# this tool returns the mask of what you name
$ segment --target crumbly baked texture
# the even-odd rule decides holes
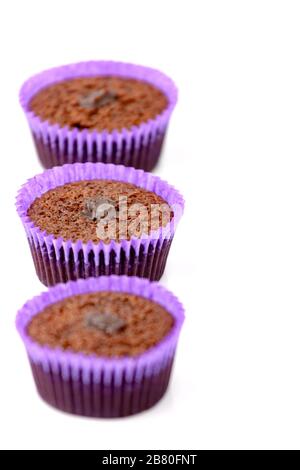
[[[126,239],[156,230],[161,226],[167,225],[174,215],[169,205],[159,196],[153,192],[148,191],[129,183],[107,180],[92,180],[70,183],[50,190],[35,200],[29,208],[27,214],[37,227],[49,234],[53,234],[56,238],[61,237],[65,240],[75,241],[80,240],[86,243],[90,240],[97,244],[100,240],[108,242],[113,239],[117,240]],[[99,221],[103,220],[102,216],[108,221],[114,217],[115,225],[109,222],[107,225],[103,224],[104,230],[99,232]],[[134,206],[136,204],[142,204],[142,207]],[[125,207],[125,196],[127,202]]]
[[[135,356],[141,354],[161,341],[170,331],[174,324],[174,319],[162,306],[148,299],[138,296],[120,292],[106,292],[83,294],[67,298],[49,306],[32,318],[27,328],[28,335],[37,343],[54,348],[59,347],[65,350],[110,357]]]
[[[59,82],[44,88],[33,96],[29,104],[29,109],[43,120],[47,120],[51,123],[78,129],[94,129],[101,131],[105,129],[109,131],[133,127],[154,118],[165,110],[168,104],[167,98],[163,92],[146,82],[137,80],[111,76],[96,76],[71,79]]]

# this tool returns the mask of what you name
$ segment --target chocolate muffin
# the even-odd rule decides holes
[[[17,327],[25,345],[38,391],[43,399],[52,405],[64,411],[94,417],[119,417],[140,412],[154,405],[164,394],[168,385],[179,334],[184,318],[183,308],[177,299],[170,292],[155,283],[133,277],[112,276],[99,279],[82,280],[59,285],[26,303],[17,316]]]
[[[101,131],[106,130],[110,133],[114,130],[130,129],[133,125],[137,126],[154,118],[165,110],[168,104],[167,97],[158,89],[147,82],[119,77],[102,76],[75,78],[52,84],[39,91],[29,102],[29,109],[42,119],[52,124],[58,124],[62,127],[67,126],[71,129],[75,128],[80,130],[85,129]]]
[[[50,305],[32,319],[28,326],[27,332],[32,339],[41,345],[88,354],[94,354],[98,356],[113,357],[136,356],[143,353],[163,339],[169,332],[173,325],[173,317],[160,305],[148,299],[138,296],[122,292],[112,292],[104,291],[73,296]]]
[[[130,240],[131,237],[146,234],[170,223],[173,216],[172,210],[166,201],[152,191],[148,191],[130,183],[110,180],[83,180],[57,187],[48,191],[35,200],[29,208],[27,214],[34,224],[44,231],[57,237],[62,237],[65,241],[70,240],[74,242],[80,240],[85,243],[91,241],[98,244],[101,240],[108,243],[113,239],[119,241],[123,239]],[[102,220],[104,225],[102,233],[96,227]]]
[[[49,285],[76,279],[115,274],[144,277],[157,281],[162,276],[177,223],[182,213],[184,204],[181,195],[171,186],[154,176],[135,169],[122,166],[86,163],[67,165],[49,170],[29,180],[22,188],[17,199],[17,208],[24,225],[38,276],[44,284]]]
[[[33,77],[23,84],[20,94],[21,102],[30,124],[37,150],[43,164],[46,168],[67,163],[84,162],[88,161],[93,162],[116,163],[151,170],[158,159],[169,119],[177,98],[176,88],[170,79],[158,71],[148,68],[115,62],[88,62],[51,69]]]

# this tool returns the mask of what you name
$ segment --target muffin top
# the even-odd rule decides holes
[[[74,242],[80,240],[85,243],[89,241],[96,243],[103,241],[108,244],[112,239],[118,241],[147,234],[167,225],[174,216],[173,212],[165,200],[153,192],[144,189],[130,183],[108,180],[86,180],[66,184],[50,190],[35,200],[28,209],[27,214],[36,226],[57,238],[62,237],[65,241],[70,240]]]
[[[27,331],[30,337],[39,344],[70,351],[101,356],[113,357],[136,356],[146,351],[161,341],[170,331],[174,324],[174,318],[160,305],[143,297],[121,292],[104,291],[92,293],[82,294],[64,299],[47,307],[42,311],[33,317],[27,327]]]
[[[154,118],[165,110],[168,104],[168,100],[164,93],[152,85],[143,81],[112,76],[95,76],[90,77],[75,78],[55,83],[40,90],[29,102],[29,109],[43,120],[47,120],[52,124],[57,124],[81,130],[86,129],[101,131],[119,130],[143,123]]]

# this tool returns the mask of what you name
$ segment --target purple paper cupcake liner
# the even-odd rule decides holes
[[[114,274],[143,277],[153,280],[159,280],[163,274],[168,254],[178,222],[184,209],[184,200],[178,191],[160,178],[144,171],[119,165],[96,163],[77,163],[54,168],[46,171],[27,181],[22,187],[17,196],[17,210],[25,229],[33,258],[37,274],[42,283],[48,286],[81,278],[95,277]],[[138,238],[133,236],[130,240],[123,239],[118,242],[113,239],[109,244],[99,240],[99,243],[65,240],[58,238],[39,229],[26,214],[34,200],[49,190],[67,183],[84,180],[94,180],[96,179],[113,180],[127,182],[153,192],[160,196],[167,202],[174,212],[174,216],[169,224]]]
[[[93,417],[122,417],[137,413],[147,409],[154,405],[165,393],[168,385],[176,348],[181,327],[184,320],[184,311],[182,305],[175,296],[160,285],[139,278],[122,276],[112,276],[96,279],[81,280],[58,285],[37,297],[27,302],[18,313],[16,321],[17,328],[22,338],[28,355],[38,392],[45,401],[61,410],[75,414]],[[119,358],[105,358],[66,351],[59,348],[55,349],[40,345],[32,340],[27,332],[27,327],[31,319],[49,305],[68,297],[98,291],[116,291],[129,293],[144,297],[162,305],[174,318],[174,326],[168,335],[155,346],[139,356]]]
[[[53,68],[33,76],[24,83],[20,91],[20,102],[26,115],[40,160],[45,168],[50,168],[69,163],[84,162],[98,162],[120,164],[151,171],[158,160],[169,121],[177,100],[177,91],[176,87],[171,79],[157,70],[147,67],[119,62],[107,61],[90,61]],[[154,118],[137,126],[133,126],[127,129],[100,132],[95,131],[72,129],[67,126],[63,127],[42,120],[29,109],[29,104],[32,97],[43,88],[57,82],[78,77],[95,76],[97,75],[112,75],[146,81],[162,91],[168,99],[168,105],[165,110]]]

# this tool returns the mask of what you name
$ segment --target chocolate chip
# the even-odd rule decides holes
[[[94,110],[92,109],[97,109],[111,103],[115,101],[117,97],[117,94],[112,90],[104,91],[106,90],[101,89],[99,90],[93,91],[88,94],[84,96],[80,97],[79,102],[80,106],[84,108]]]
[[[87,314],[85,318],[85,323],[87,327],[92,328],[103,331],[105,333],[111,335],[118,332],[125,328],[126,322],[118,316],[114,314],[108,312],[102,313],[97,313],[93,312]]]
[[[98,221],[105,217],[109,220],[113,219],[116,216],[115,203],[113,200],[104,198],[95,198],[93,199],[87,199],[84,203],[84,209],[82,213],[84,216],[93,221]]]

